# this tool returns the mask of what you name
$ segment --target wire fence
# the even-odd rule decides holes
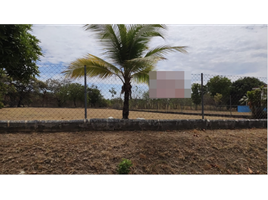
[[[76,80],[65,78],[63,72],[67,67],[63,65],[39,65],[39,76],[30,79],[28,82],[21,79],[16,79],[12,78],[12,72],[7,73],[4,68],[0,73],[0,114],[0,120],[68,120],[88,118],[116,118],[121,119],[122,115],[124,96],[121,92],[123,83],[116,77],[112,77],[105,79],[87,77],[85,82],[84,76]],[[129,119],[143,118],[146,119],[231,119],[254,118],[254,119],[267,118],[267,77],[253,77],[229,76],[202,74],[191,74],[191,98],[163,98],[154,99],[149,97],[149,86],[145,84],[138,84],[131,82],[132,86],[131,97],[129,101]]]

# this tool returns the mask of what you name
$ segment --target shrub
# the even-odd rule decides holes
[[[124,157],[118,166],[117,172],[120,174],[128,174],[130,172],[130,168],[132,165],[131,161],[127,159],[124,159]]]

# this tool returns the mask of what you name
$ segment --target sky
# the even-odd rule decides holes
[[[174,52],[167,55],[167,60],[161,61],[156,65],[156,71],[189,71],[192,75],[192,83],[196,82],[201,83],[200,74],[204,73],[204,85],[211,78],[216,75],[227,76],[232,82],[243,76],[254,76],[267,83],[267,25],[263,24],[253,25],[248,24],[236,25],[231,24],[229,25],[189,25],[167,24],[167,28],[164,33],[165,39],[159,38],[153,38],[149,45],[152,48],[163,45],[180,46],[187,46],[188,54],[183,54],[179,52]],[[39,44],[43,53],[39,64],[41,73],[41,79],[54,78],[60,79],[64,77],[61,73],[72,61],[85,56],[89,53],[107,60],[104,54],[104,48],[96,37],[94,33],[85,30],[82,24],[65,25],[57,24],[34,24],[32,28],[32,33],[40,40]],[[112,87],[116,88],[118,95],[120,92],[120,88],[122,84],[120,80],[113,78],[105,80],[101,80],[96,78],[87,80],[90,85],[93,83],[100,87],[106,99],[111,95],[108,90]],[[84,80],[81,79],[76,81],[82,84]],[[142,90],[146,90],[147,85],[143,85]]]

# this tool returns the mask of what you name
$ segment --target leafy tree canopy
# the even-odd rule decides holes
[[[11,77],[15,80],[19,80],[21,81],[28,82],[31,76],[34,76],[39,74],[38,66],[36,65],[36,61],[39,60],[39,57],[42,56],[41,49],[38,45],[40,41],[34,36],[30,33],[32,25],[28,25],[0,25],[0,69],[3,69],[7,75]]]
[[[265,83],[261,81],[257,78],[253,77],[245,77],[237,80],[232,83],[231,90],[232,101],[234,105],[238,105],[240,104],[239,101],[243,96],[247,94],[247,91],[252,91],[253,88],[258,88],[264,85],[265,85]]]
[[[231,85],[232,85],[231,80],[225,77],[215,76],[208,81],[207,85],[208,91],[210,94],[210,95],[214,97],[217,93],[222,94],[223,97],[228,97],[230,95]]]

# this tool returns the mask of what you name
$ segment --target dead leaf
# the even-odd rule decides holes
[[[251,175],[253,172],[248,166],[248,170]]]
[[[146,159],[146,155],[142,154],[139,155],[141,159]]]

